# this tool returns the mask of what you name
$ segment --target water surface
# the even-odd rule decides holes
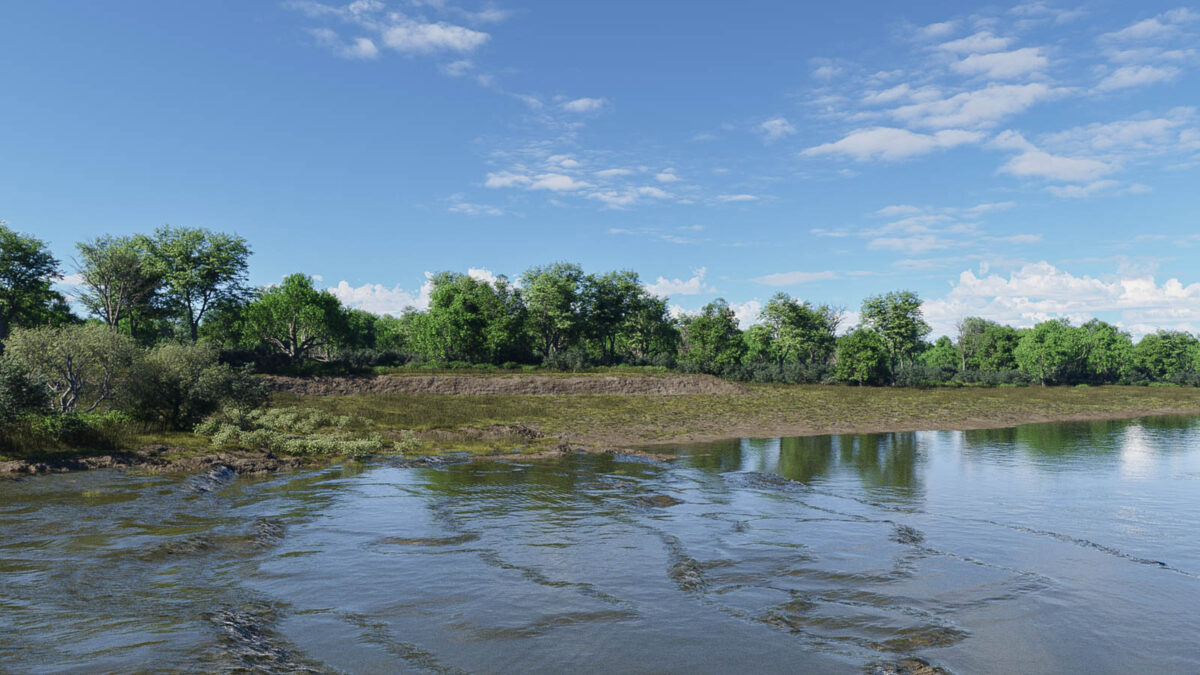
[[[0,481],[0,668],[20,672],[255,669],[284,672],[473,672],[520,671],[863,672],[917,657],[953,672],[1200,672],[1200,527],[1200,421],[1186,417],[1136,421],[1024,426],[1015,429],[741,440],[679,448],[680,460],[659,463],[617,456],[585,456],[523,462],[480,462],[415,469],[393,460],[252,479],[217,471],[201,476],[145,476],[101,471]]]

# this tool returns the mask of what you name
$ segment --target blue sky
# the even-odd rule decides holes
[[[777,291],[854,310],[865,295],[896,289],[919,291],[937,332],[948,332],[962,316],[981,315],[1021,326],[1055,316],[1107,318],[1138,334],[1160,327],[1200,330],[1200,8],[1175,2],[1059,4],[858,3],[490,3],[424,0],[330,4],[301,2],[7,2],[0,10],[4,55],[0,60],[0,220],[45,239],[69,268],[74,242],[100,233],[145,232],[165,223],[237,232],[252,242],[252,282],[265,285],[298,270],[318,277],[348,303],[382,313],[421,303],[426,273],[443,270],[516,276],[531,265],[567,259],[594,271],[628,267],[684,311],[723,295],[747,321]]]

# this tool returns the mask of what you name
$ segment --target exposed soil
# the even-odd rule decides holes
[[[135,451],[93,456],[68,457],[25,460],[0,461],[0,475],[11,474],[43,474],[95,469],[131,469],[144,471],[168,473],[198,473],[218,467],[225,467],[239,475],[261,475],[281,471],[296,469],[305,463],[301,457],[279,457],[267,452],[224,452],[207,455],[176,458],[166,457],[174,450],[167,446],[148,446]]]
[[[567,395],[590,394],[646,394],[669,395],[742,393],[747,389],[741,385],[706,375],[636,376],[603,375],[599,376],[563,376],[523,375],[501,376],[413,375],[363,377],[295,377],[264,375],[264,379],[274,391],[302,395],[422,394],[457,395]]]

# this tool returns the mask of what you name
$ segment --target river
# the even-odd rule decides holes
[[[603,454],[518,462],[451,462],[422,468],[394,458],[251,479],[220,470],[197,476],[141,475],[102,471],[0,480],[0,672],[254,670],[281,672],[901,672],[918,661],[958,673],[1200,672],[1200,419],[1156,418],[1142,420],[1022,426],[1013,429],[740,440],[678,447],[679,459],[663,462]]]

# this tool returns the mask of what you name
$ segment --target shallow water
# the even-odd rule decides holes
[[[1200,419],[1162,418],[1141,421],[1024,426],[1015,429],[747,440],[681,447],[682,459],[667,463],[608,456],[411,468],[388,461],[253,479],[218,471],[189,478],[99,472],[0,480],[0,672],[262,669],[267,671],[432,672],[532,671],[855,672],[890,667],[914,656],[953,672],[1200,672]]]

